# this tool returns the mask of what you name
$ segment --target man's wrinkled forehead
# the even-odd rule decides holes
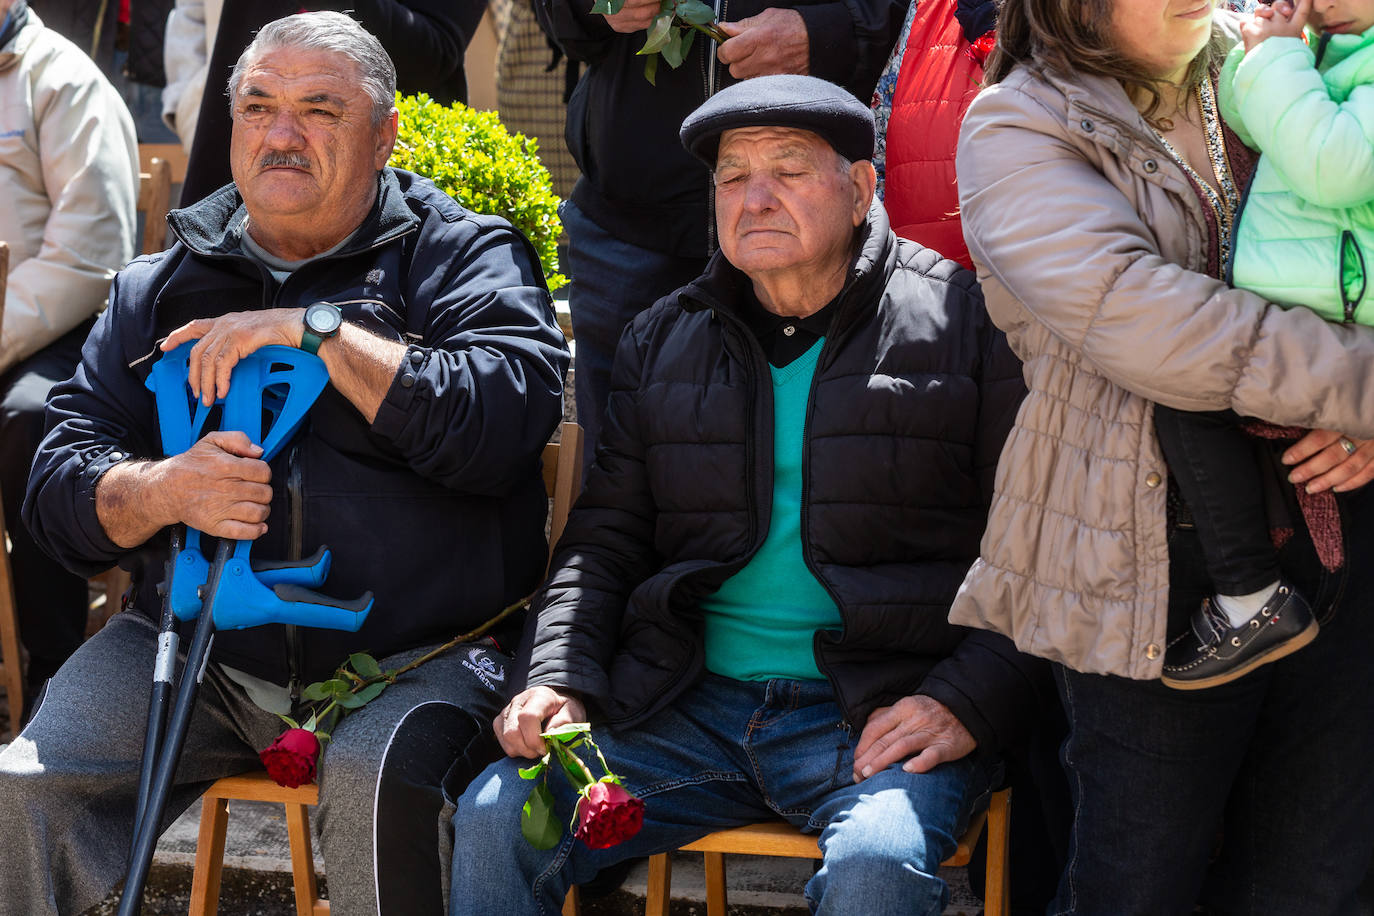
[[[826,140],[814,132],[805,129],[770,126],[751,126],[726,130],[721,135],[718,148],[717,169],[742,163],[745,146],[764,145],[764,158],[772,160],[798,159],[812,161],[834,155],[834,150]]]
[[[356,64],[344,55],[327,52],[285,48],[266,52],[253,59],[245,68],[238,89],[239,100],[257,98],[310,103],[323,103],[345,108],[357,100],[371,104],[360,84]]]

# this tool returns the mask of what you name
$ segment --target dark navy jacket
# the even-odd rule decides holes
[[[1044,662],[1020,654],[1004,636],[950,625],[947,612],[965,573],[979,552],[998,456],[1024,391],[1018,363],[987,315],[973,274],[930,250],[894,237],[880,204],[870,210],[864,246],[840,299],[818,361],[806,415],[801,518],[803,556],[839,608],[844,629],[815,633],[814,653],[851,728],[860,729],[875,708],[916,692],[948,705],[987,752],[1003,748],[1031,726],[1048,684]],[[617,353],[606,423],[586,485],[557,548],[551,578],[537,599],[514,687],[545,685],[576,691],[612,726],[630,726],[673,701],[703,673],[702,600],[745,564],[767,536],[772,492],[773,403],[769,369],[761,346],[738,316],[747,278],[717,253],[704,276],[639,315],[626,330]]]
[[[334,562],[323,592],[346,599],[373,590],[376,606],[359,634],[270,626],[216,635],[213,659],[285,685],[293,674],[308,682],[326,675],[357,649],[386,653],[449,638],[482,621],[537,586],[547,556],[543,533],[546,504],[539,464],[540,450],[561,416],[561,388],[568,357],[536,256],[526,239],[502,219],[473,215],[418,175],[386,169],[379,176],[379,200],[351,241],[340,252],[296,270],[275,292],[266,271],[237,252],[245,210],[232,185],[168,218],[179,241],[168,252],[136,259],[116,277],[107,309],[87,341],[75,377],[55,388],[48,410],[48,433],[35,459],[23,516],[41,545],[73,570],[86,575],[118,562],[134,573],[134,609],[157,618],[167,532],[131,552],[108,540],[96,516],[95,489],[102,474],[119,459],[161,455],[153,397],[144,386],[160,338],[192,319],[268,307],[300,307],[321,299],[340,305],[346,319],[409,347],[371,426],[341,394],[327,386],[300,431],[272,462],[273,498],[267,532],[254,546],[254,559],[307,557],[323,544],[333,549]]]

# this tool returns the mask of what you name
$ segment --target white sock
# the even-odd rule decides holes
[[[1240,627],[1261,610],[1259,609],[1273,596],[1279,585],[1277,580],[1258,591],[1245,595],[1236,596],[1217,594],[1213,600],[1226,616],[1232,628]]]

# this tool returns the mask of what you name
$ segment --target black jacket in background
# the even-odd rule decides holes
[[[371,425],[331,385],[319,396],[301,429],[271,462],[273,495],[267,533],[254,543],[253,558],[269,561],[309,556],[322,544],[333,550],[332,570],[321,591],[347,600],[371,589],[377,603],[359,633],[271,625],[216,634],[211,658],[285,686],[293,675],[305,683],[327,676],[352,652],[367,648],[380,656],[459,635],[535,588],[544,572],[546,500],[540,468],[542,446],[561,417],[561,389],[568,358],[536,255],[526,239],[502,219],[468,213],[425,178],[387,168],[379,177],[379,201],[344,249],[295,270],[275,291],[266,270],[239,253],[244,207],[232,186],[191,208],[173,211],[169,220],[178,242],[166,252],[134,259],[114,280],[110,303],[87,340],[74,378],[55,387],[47,412],[48,432],[35,459],[23,517],[40,546],[83,576],[119,563],[134,574],[134,609],[157,620],[168,541],[166,530],[132,551],[110,542],[96,516],[95,491],[102,473],[119,460],[162,456],[154,398],[144,386],[161,338],[191,319],[270,307],[300,307],[321,299],[339,305],[346,319],[409,348]]]
[[[397,73],[397,88],[403,94],[425,92],[441,104],[467,100],[464,54],[486,8],[486,0],[314,0],[285,4],[263,0],[234,0],[225,5],[212,52],[181,200],[183,205],[197,201],[232,181],[228,155],[232,125],[226,84],[233,67],[258,30],[271,21],[304,10],[334,10],[346,12],[376,37],[393,60]]]
[[[681,146],[678,132],[685,117],[718,90],[736,81],[715,57],[716,44],[699,34],[681,68],[675,69],[660,61],[654,86],[644,78],[645,57],[635,55],[647,38],[644,31],[624,35],[611,29],[603,16],[589,13],[593,0],[534,0],[541,27],[571,57],[588,65],[568,104],[566,142],[582,173],[571,199],[592,220],[612,235],[642,247],[684,257],[706,258],[714,247],[709,203],[710,172]],[[810,40],[810,74],[842,85],[867,105],[901,28],[907,9],[906,0],[797,0],[788,3],[765,0],[714,0],[719,21],[739,21],[771,7],[794,7],[804,19]]]
[[[839,606],[844,630],[816,632],[815,655],[851,728],[861,728],[875,708],[916,692],[949,706],[987,752],[1002,749],[1029,729],[1048,688],[1048,668],[998,634],[949,625],[948,608],[979,548],[1000,450],[1024,391],[1018,363],[987,316],[973,274],[927,249],[894,237],[879,203],[870,210],[865,242],[822,348],[807,408],[801,533],[806,563]],[[743,566],[767,536],[772,498],[773,403],[770,371],[758,341],[737,316],[746,279],[717,252],[704,276],[643,312],[628,326],[617,353],[607,417],[595,463],[557,548],[551,574],[527,626],[514,687],[546,685],[579,693],[612,728],[634,725],[670,703],[703,674],[702,601]]]

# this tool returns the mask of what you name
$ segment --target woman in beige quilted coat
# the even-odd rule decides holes
[[[1374,528],[1374,445],[1374,330],[1330,325],[1303,308],[1287,311],[1221,282],[1231,221],[1255,159],[1216,115],[1214,74],[1236,33],[1235,19],[1204,0],[1005,0],[988,83],[964,121],[957,161],[964,230],[990,312],[1022,359],[1029,392],[1003,453],[982,552],[952,609],[952,621],[1009,634],[1021,649],[1053,660],[1072,731],[1062,751],[1074,797],[1073,845],[1053,912],[1154,916],[1191,912],[1196,901],[1223,913],[1347,913],[1374,845]],[[1181,693],[1158,683],[1164,652],[1208,590],[1198,540],[1172,490],[1151,422],[1154,402],[1185,410],[1223,410],[1309,431],[1292,446],[1271,448],[1281,567],[1314,601],[1323,628],[1311,646],[1224,686]]]

